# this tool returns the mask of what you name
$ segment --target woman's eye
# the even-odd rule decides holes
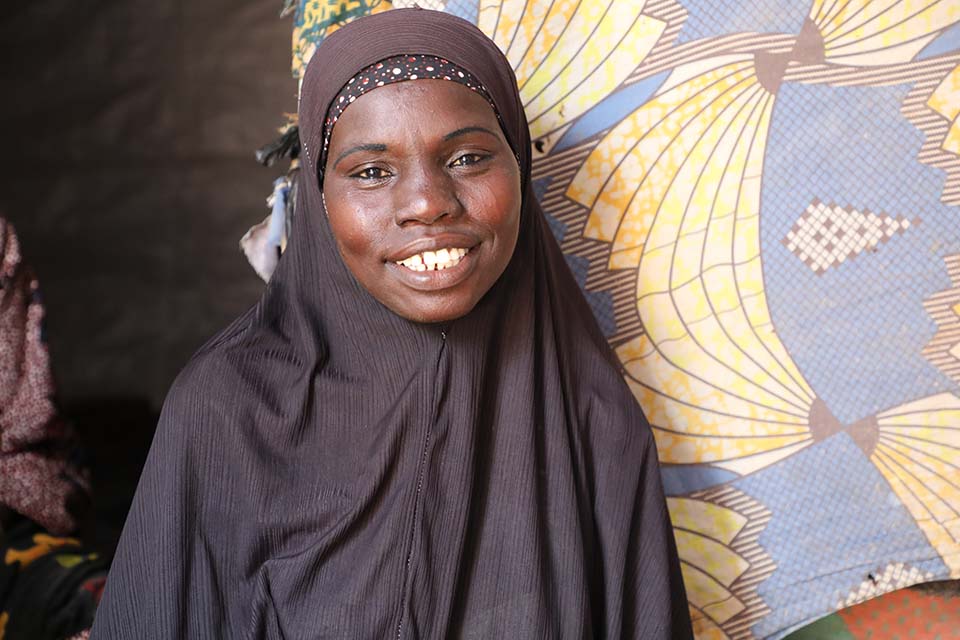
[[[353,174],[354,177],[364,180],[378,180],[386,178],[390,175],[387,171],[379,167],[367,167]]]
[[[468,153],[458,156],[451,164],[451,166],[468,166],[477,164],[490,156],[483,155],[476,153]]]

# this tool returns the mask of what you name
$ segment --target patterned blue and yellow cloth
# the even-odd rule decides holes
[[[698,638],[776,638],[830,612],[910,584],[960,576],[960,3],[955,0],[764,0],[747,4],[727,0],[434,0],[420,3],[471,19],[500,45],[514,66],[537,149],[535,188],[571,266],[625,368],[628,382],[653,425]],[[390,9],[387,0],[313,1],[301,1],[294,32],[294,74],[298,75],[320,38],[358,15]]]

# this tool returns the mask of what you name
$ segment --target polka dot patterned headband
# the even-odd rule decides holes
[[[323,145],[318,171],[322,174],[333,126],[348,106],[363,94],[379,87],[398,82],[421,79],[436,79],[456,82],[463,85],[484,97],[493,109],[499,121],[500,116],[491,98],[481,83],[468,71],[445,59],[429,55],[415,55],[403,54],[384,59],[365,68],[348,81],[333,100],[327,112],[324,124]]]

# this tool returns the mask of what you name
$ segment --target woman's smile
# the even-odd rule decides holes
[[[428,271],[438,271],[453,267],[460,263],[461,259],[465,257],[469,250],[468,248],[453,247],[449,248],[443,248],[436,251],[427,250],[421,253],[417,253],[403,260],[395,262],[397,264],[406,267],[411,270],[419,272]]]
[[[387,264],[392,274],[406,286],[419,291],[438,291],[457,286],[470,277],[477,264],[474,253],[465,247],[447,248],[415,254],[406,260]]]

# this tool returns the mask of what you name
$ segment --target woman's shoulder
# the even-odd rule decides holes
[[[591,444],[594,449],[604,451],[612,455],[626,455],[645,451],[653,439],[652,431],[644,413],[623,374],[623,369],[610,349],[598,348],[582,351],[577,364],[579,395],[579,418],[588,435]]]
[[[179,449],[187,447],[191,450],[228,426],[230,421],[219,419],[221,412],[217,410],[219,406],[225,406],[229,401],[226,391],[230,379],[229,370],[222,366],[222,357],[216,353],[195,355],[178,374],[170,388],[163,404],[154,444],[171,441]]]
[[[298,384],[310,378],[303,375],[303,368],[309,364],[275,336],[246,330],[241,327],[239,331],[225,331],[209,341],[191,358],[175,379],[164,402],[157,433],[158,439],[208,455],[221,457],[267,437],[288,422],[296,410],[296,403],[290,400],[302,390]]]

